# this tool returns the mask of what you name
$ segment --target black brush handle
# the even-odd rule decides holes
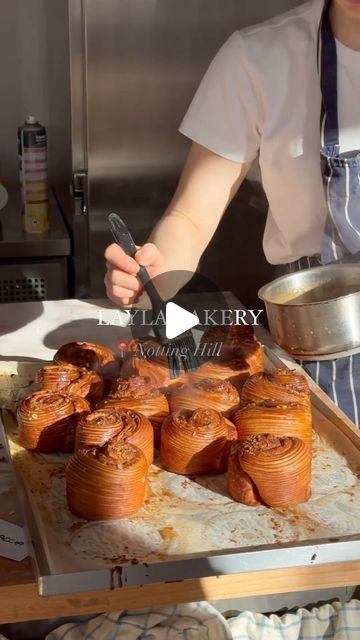
[[[124,251],[129,257],[134,257],[137,251],[137,248],[127,226],[121,217],[115,213],[110,213],[108,217],[111,232],[115,241]],[[157,291],[149,275],[147,270],[144,266],[140,266],[139,271],[137,275],[150,299],[153,309],[158,311],[162,309],[164,304],[163,300]]]

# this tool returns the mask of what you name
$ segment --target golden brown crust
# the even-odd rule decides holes
[[[236,500],[245,504],[257,504],[257,495],[261,497],[262,501],[270,507],[285,507],[295,505],[306,501],[310,498],[311,466],[311,450],[302,440],[292,437],[277,437],[270,434],[259,434],[248,439],[233,449],[229,463],[228,486],[229,494]]]
[[[156,362],[139,358],[134,356],[127,359],[123,364],[121,370],[121,375],[126,378],[134,376],[148,377],[154,386],[160,389],[165,387],[169,384],[170,380],[168,367]]]
[[[237,325],[233,324],[231,325],[220,325],[209,327],[204,333],[201,339],[201,344],[221,343],[224,347],[228,347],[231,349],[237,348],[244,340],[256,341],[253,325]]]
[[[40,369],[38,373],[38,386],[40,390],[62,391],[69,395],[77,395],[86,398],[93,406],[102,399],[104,391],[104,383],[101,375],[94,371],[89,370],[84,367],[76,367],[75,365],[67,364],[55,365],[48,365]]]
[[[302,439],[311,449],[312,441],[312,424],[308,409],[303,405],[295,403],[277,403],[269,401],[263,401],[262,403],[256,404],[250,404],[237,410],[233,416],[233,420],[237,428],[239,441],[241,442],[252,436],[266,433],[276,436],[292,436]]]
[[[263,372],[250,376],[245,383],[241,392],[241,404],[244,406],[249,403],[253,403],[257,404],[267,400],[284,404],[293,402],[306,406],[309,410],[311,409],[310,394],[310,389],[304,376],[294,371],[287,369],[279,369],[272,372]]]
[[[124,441],[116,435],[105,446],[78,450],[71,459],[66,472],[66,490],[69,509],[77,516],[91,520],[101,520],[128,517],[137,512],[143,504],[148,494],[148,464],[142,451],[137,447]]]
[[[132,376],[127,379],[118,379],[114,384],[112,390],[111,395],[100,403],[97,408],[111,407],[120,409],[125,408],[137,411],[147,417],[150,421],[154,428],[155,446],[158,448],[160,444],[160,437],[161,425],[170,412],[168,401],[164,394],[154,387],[150,379],[142,376]]]
[[[48,391],[37,391],[26,397],[21,403],[18,409],[17,414],[19,429],[19,438],[22,445],[27,449],[38,452],[47,453],[73,450],[76,426],[78,420],[85,413],[90,411],[90,406],[86,399],[79,396],[70,396],[64,393]]]
[[[237,355],[226,358],[228,359],[214,358],[205,362],[196,370],[189,374],[189,383],[195,383],[205,378],[209,378],[229,381],[237,390],[241,389],[244,383],[250,374],[250,370],[244,359],[240,355]]]
[[[200,378],[192,383],[188,383],[177,387],[171,394],[169,400],[170,407],[172,412],[182,409],[187,409],[194,410],[198,408],[211,409],[219,412],[226,416],[231,416],[239,404],[239,394],[237,390],[228,380],[224,380],[212,378]]]
[[[116,366],[116,360],[114,352],[106,347],[95,343],[87,342],[71,342],[61,346],[54,356],[54,362],[58,364],[72,364],[79,367],[84,367],[105,375]]]
[[[230,496],[236,501],[244,504],[248,506],[258,506],[262,504],[262,501],[256,488],[250,477],[243,470],[240,464],[238,455],[231,453],[228,461],[227,482],[227,490]]]
[[[229,419],[224,416],[224,419],[228,427],[228,438],[230,442],[230,444],[234,444],[238,442],[238,434],[237,429],[234,423]]]
[[[142,450],[147,460],[148,465],[152,464],[154,456],[154,437],[152,425],[146,417],[138,412],[127,409],[112,407],[96,410],[82,417],[77,426],[75,445],[75,450],[97,446],[103,446],[117,436],[116,442],[124,441],[134,445]]]
[[[127,398],[132,399],[142,399],[150,397],[158,397],[161,393],[148,376],[136,376],[134,375],[127,378],[119,378],[114,381],[111,388],[111,391],[108,397],[112,399],[123,399]]]
[[[239,348],[240,353],[243,356],[249,367],[250,375],[260,372],[264,370],[264,350],[262,345],[256,341],[248,340],[244,340]]]
[[[199,475],[209,473],[220,473],[226,470],[229,447],[229,426],[221,414],[209,409],[198,409],[194,411],[184,410],[173,413],[163,422],[160,453],[163,466],[166,470],[185,475]]]
[[[249,369],[249,375],[262,371],[264,368],[264,351],[262,346],[257,340],[252,325],[224,325],[222,326],[215,326],[208,329],[204,332],[201,341],[202,344],[221,344],[220,360],[224,361],[231,360],[235,357],[243,358]]]
[[[186,374],[182,367],[179,378],[173,378],[171,377],[166,352],[166,345],[162,346],[158,341],[152,338],[145,338],[143,339],[135,339],[129,342],[127,346],[127,355],[121,369],[121,376],[127,378],[130,376],[137,376],[148,377],[153,385],[159,389],[164,389],[172,385],[177,383],[180,378],[185,378]]]

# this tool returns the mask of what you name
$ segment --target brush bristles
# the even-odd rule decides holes
[[[195,370],[200,366],[201,362],[200,358],[196,354],[196,344],[191,333],[184,334],[181,338],[171,342],[171,350],[170,348],[171,355],[169,354],[168,359],[169,367],[172,379],[180,375],[181,367],[181,363],[186,372]]]
[[[172,352],[168,354],[168,364],[170,372],[170,377],[172,378],[176,378],[180,376],[181,370],[181,364],[182,360],[178,354]]]

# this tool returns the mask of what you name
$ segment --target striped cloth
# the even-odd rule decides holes
[[[205,602],[183,604],[161,609],[150,609],[100,615],[85,623],[68,623],[53,631],[47,636],[45,640],[360,640],[360,601],[353,600],[345,605],[337,602],[309,610],[301,608],[294,613],[288,613],[281,616],[273,615],[268,616],[246,611],[235,617],[226,619],[211,605]]]

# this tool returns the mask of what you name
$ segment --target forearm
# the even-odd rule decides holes
[[[141,305],[145,296],[141,293],[141,284],[137,276],[139,264],[145,266],[151,278],[159,278],[165,273],[172,272],[172,277],[167,277],[158,283],[162,294],[171,297],[190,279],[197,268],[201,256],[212,238],[223,214],[245,177],[250,165],[237,163],[223,158],[205,148],[193,143],[181,176],[177,190],[166,212],[151,234],[150,242],[141,247],[134,258],[127,256],[121,248],[114,244],[106,249],[107,271],[105,282],[108,296],[119,305],[129,306],[135,303]]]
[[[227,206],[232,199],[250,168],[250,164],[238,164],[220,157],[199,145],[193,144],[179,182],[177,190],[166,212],[153,231],[149,240],[155,244],[164,258],[168,269],[172,271],[177,270],[191,273],[195,272],[202,254],[208,245],[214,233]]]
[[[164,257],[167,266],[169,270],[187,271],[192,273],[196,271],[200,258],[210,241],[212,236],[216,229],[216,225],[199,225],[191,216],[177,209],[170,207],[156,226],[152,232],[149,241],[154,243],[158,248]]]

